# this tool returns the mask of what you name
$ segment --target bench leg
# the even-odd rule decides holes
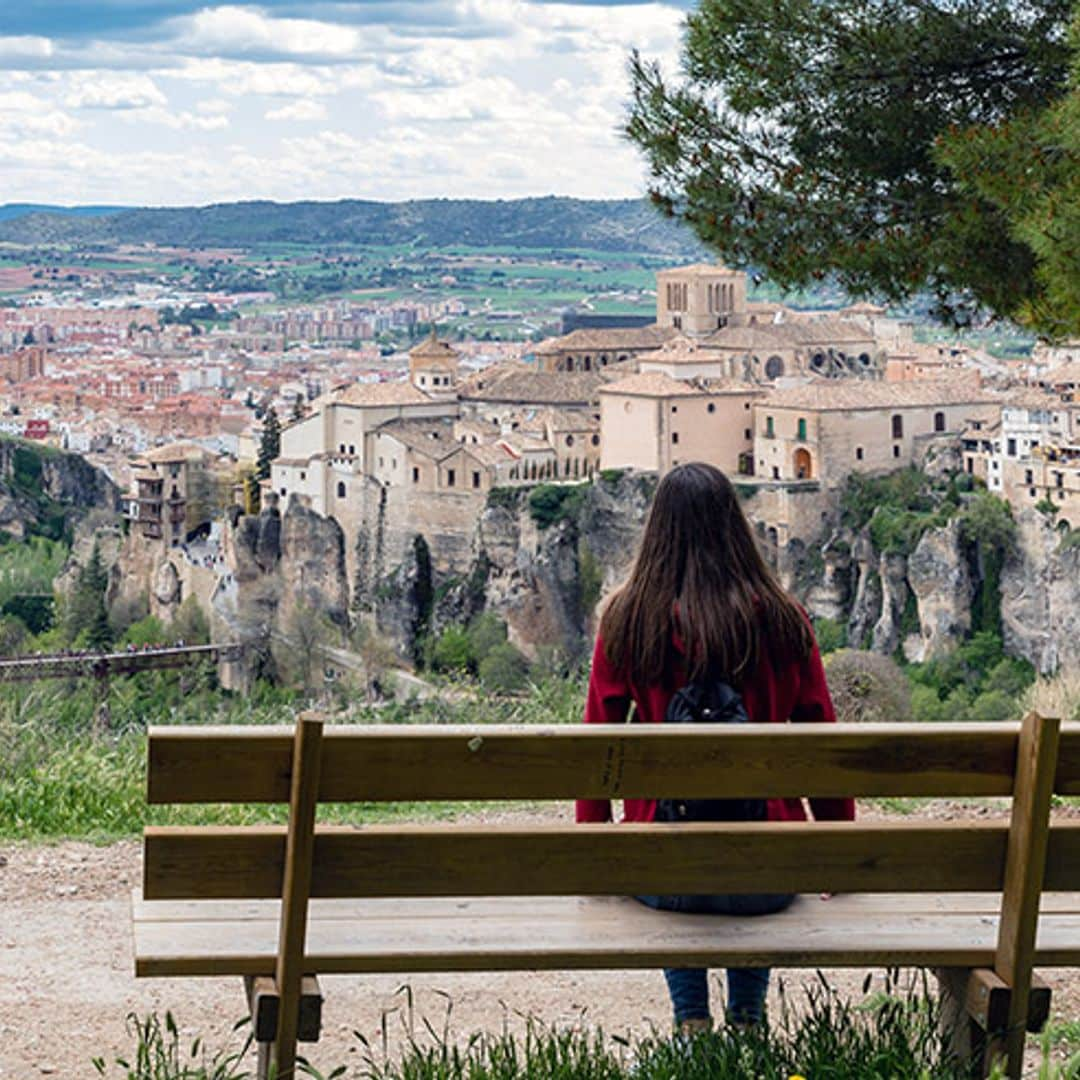
[[[273,1055],[273,1042],[257,1042],[258,1054],[257,1063],[256,1080],[269,1080],[270,1076],[270,1068]]]
[[[250,1011],[253,1035],[258,1049],[257,1080],[269,1080],[274,1054],[274,1044],[277,1036],[280,1011],[280,1000],[274,979],[269,976],[244,976],[244,988]],[[323,996],[316,976],[305,976],[302,981],[297,1040],[308,1043],[318,1042],[321,1030],[321,1019]]]
[[[991,1071],[994,1061],[1001,1058],[1007,1047],[1007,1033],[1012,996],[1009,986],[990,969],[938,968],[934,973],[940,983],[942,999],[942,1025],[952,1036],[951,1048],[960,1059],[971,1061],[973,1077],[985,1077]],[[1032,980],[1028,1006],[1026,1030],[1032,1032],[1041,1031],[1049,1015],[1051,999],[1050,987],[1036,976]]]

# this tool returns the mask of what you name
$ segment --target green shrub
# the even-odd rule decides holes
[[[545,484],[532,489],[529,495],[528,504],[530,515],[539,528],[543,530],[560,521],[572,518],[580,506],[584,496],[584,489],[578,485]]]
[[[492,649],[479,666],[479,677],[484,686],[497,692],[510,693],[523,689],[527,682],[529,666],[524,656],[511,644],[505,642]]]
[[[428,663],[434,671],[443,673],[454,672],[462,673],[475,669],[475,657],[469,636],[463,628],[456,626],[450,626],[432,644],[427,657]]]
[[[839,651],[847,646],[848,642],[847,627],[838,621],[826,618],[818,618],[813,621],[814,629],[820,652],[824,655]]]
[[[912,719],[911,687],[903,672],[893,659],[873,652],[845,649],[828,655],[825,660],[825,670],[829,688],[838,719],[842,722],[902,722]]]
[[[477,616],[468,626],[467,635],[473,659],[479,665],[493,650],[507,641],[507,628],[504,622],[492,613],[486,612]]]
[[[1013,718],[1017,711],[1016,699],[1000,690],[990,690],[975,697],[968,709],[967,718],[973,722],[1002,722]]]

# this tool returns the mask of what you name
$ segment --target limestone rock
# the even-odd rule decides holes
[[[1051,674],[1060,667],[1075,669],[1080,663],[1080,549],[1060,550],[1060,535],[1038,512],[1030,511],[1018,515],[1018,543],[1016,553],[1005,562],[1001,582],[1001,604],[1003,639],[1007,653],[1027,659],[1041,673]]]
[[[971,605],[975,589],[968,561],[960,536],[959,522],[954,519],[944,526],[926,531],[907,562],[907,580],[918,604],[919,634],[911,636],[904,644],[905,657],[912,662],[925,662],[939,657],[953,650],[971,630]]]
[[[881,607],[881,585],[878,573],[878,562],[868,535],[864,532],[856,537],[852,549],[852,561],[856,569],[856,583],[848,627],[848,640],[852,648],[861,648],[880,617]]]
[[[872,631],[872,651],[891,656],[899,646],[903,616],[909,594],[906,578],[907,572],[907,558],[902,554],[886,553],[881,556],[879,564],[879,579],[881,583],[881,608],[879,618]]]

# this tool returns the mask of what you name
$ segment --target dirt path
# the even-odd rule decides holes
[[[246,1011],[238,979],[136,980],[133,975],[129,896],[139,877],[139,844],[129,841],[101,848],[82,843],[0,847],[0,1079],[27,1080],[42,1075],[69,1078],[97,1077],[89,1059],[130,1052],[132,1043],[125,1031],[126,1015],[171,1010],[184,1031],[204,1036],[211,1046],[239,1045],[230,1028]],[[520,1025],[525,1014],[549,1024],[595,1023],[611,1034],[639,1035],[668,1025],[668,1005],[661,975],[651,972],[567,973],[416,976],[410,979],[417,1017],[426,1016],[437,1030],[442,1030],[449,1000],[451,1035]],[[378,1047],[385,1013],[400,1010],[385,1021],[393,1045],[398,1045],[404,1030],[404,999],[399,976],[325,978],[324,1039],[309,1050],[312,1062],[325,1072],[342,1063],[359,1065],[364,1052],[353,1032],[359,1029]],[[1056,1015],[1073,1018],[1080,1016],[1080,982],[1073,973],[1045,972],[1054,989]],[[831,983],[858,998],[865,971],[828,972]],[[816,976],[805,971],[779,973],[793,993]]]

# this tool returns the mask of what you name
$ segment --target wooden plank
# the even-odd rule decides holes
[[[459,900],[427,900],[428,916],[402,918],[394,900],[372,900],[367,918],[312,920],[309,925],[306,966],[323,974],[646,968],[673,966],[753,966],[806,967],[927,966],[986,967],[994,961],[999,919],[984,914],[868,915],[858,918],[820,918],[827,905],[805,896],[784,912],[755,919],[681,915],[653,911],[627,898],[564,898],[544,911],[543,934],[537,934],[538,917],[533,899],[507,900],[498,916],[485,906],[474,912]],[[189,925],[154,922],[135,924],[137,970],[140,976],[270,974],[273,970],[277,939],[273,921],[225,921]],[[1040,967],[1080,965],[1080,915],[1043,915],[1035,951]]]
[[[939,892],[993,890],[1002,886],[1008,829],[1003,823],[779,823],[681,825],[375,826],[360,828],[321,826],[315,833],[312,897],[566,895],[790,891],[879,892]],[[149,899],[259,899],[279,894],[286,836],[279,826],[245,828],[153,828],[145,832],[144,895]],[[1079,824],[1059,830],[1072,836],[1071,853],[1080,849]],[[1080,879],[1080,862],[1059,869]]]
[[[1018,733],[1017,725],[763,725],[594,725],[517,728],[505,726],[353,726],[328,728],[319,797],[321,801],[408,801],[472,799],[551,799],[729,795],[734,796],[979,796],[1011,794]],[[149,743],[149,802],[154,803],[231,802],[285,802],[288,797],[290,732],[282,728],[184,728],[151,728]]]
[[[257,1043],[272,1043],[277,1035],[280,1000],[273,977],[245,975],[244,979],[245,993],[251,1013],[253,1037]],[[298,1031],[298,1041],[303,1042],[317,1042],[321,1031],[321,1019],[323,996],[316,976],[309,975],[302,978]]]
[[[1059,741],[1058,756],[1054,786],[1055,793],[1062,795],[1080,795],[1080,723],[1062,723]]]
[[[315,821],[322,750],[323,721],[306,716],[297,726],[291,780],[290,811],[284,866],[280,929],[275,980],[280,999],[273,1059],[276,1080],[292,1080],[295,1072],[302,978],[304,974],[305,947],[308,905],[312,881]]]
[[[1018,1079],[1021,1074],[1041,894],[1045,878],[1049,840],[1049,816],[1054,783],[1060,728],[1059,720],[1030,713],[1023,722],[1017,758],[1017,769],[1007,853],[1001,918],[994,970],[1011,988],[1004,1044],[1008,1076]]]
[[[1004,1030],[1008,1024],[1011,991],[1007,983],[989,968],[937,968],[934,973],[945,992],[962,1004],[964,1012],[985,1032]],[[1028,1008],[1027,1029],[1030,1033],[1040,1031],[1048,1018],[1051,998],[1051,988],[1041,979],[1033,979]]]
[[[821,903],[816,895],[808,899],[818,918],[852,919],[869,913],[888,914],[984,914],[996,917],[1000,914],[1001,894],[993,892],[958,892],[945,894],[891,893],[841,894]],[[428,898],[396,898],[391,901],[347,898],[311,900],[308,920],[366,918],[374,905],[392,903],[394,912],[402,919],[453,917],[460,911],[471,915],[498,914],[506,910],[506,898],[450,898],[443,904]],[[133,918],[135,922],[267,921],[277,923],[280,917],[280,903],[276,900],[145,900],[137,890],[133,898]],[[1040,911],[1044,913],[1080,914],[1080,893],[1044,893]],[[562,910],[564,899],[556,897],[530,897],[539,924]],[[604,899],[595,898],[591,902],[603,905]]]

